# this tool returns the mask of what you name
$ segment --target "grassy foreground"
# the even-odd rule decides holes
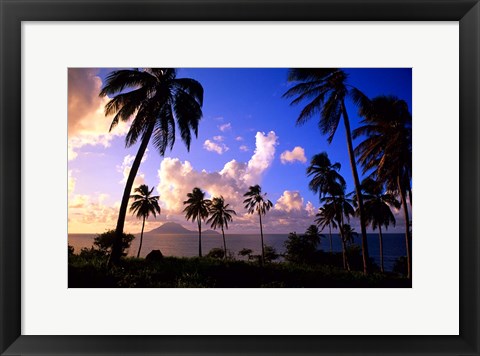
[[[306,266],[293,264],[288,262],[267,264],[263,267],[256,263],[240,261],[226,261],[208,258],[188,258],[166,257],[162,260],[154,263],[135,258],[124,258],[119,266],[111,269],[106,269],[106,257],[85,257],[77,255],[69,256],[68,281],[69,288],[112,288],[116,287],[129,288],[133,287],[144,288],[156,287],[165,288],[241,288],[280,287],[292,288],[297,287],[315,288],[320,287],[333,288],[366,287],[389,288],[406,288],[411,287],[411,281],[395,274],[386,274],[374,273],[368,276],[356,271],[348,272],[333,266]]]

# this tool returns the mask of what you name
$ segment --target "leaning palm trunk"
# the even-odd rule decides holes
[[[380,261],[380,265],[381,271],[383,274],[384,270],[384,266],[383,249],[383,238],[382,234],[381,225],[379,225],[379,243]]]
[[[360,183],[356,166],[354,153],[351,132],[349,120],[344,101],[342,101],[342,112],[345,126],[350,163],[354,180],[356,196],[357,196],[359,214],[360,216],[360,222],[362,237],[362,248],[363,266],[364,274],[367,274],[369,271],[369,261],[368,246],[366,228],[362,194],[361,195]]]
[[[143,218],[143,222],[142,227],[140,240],[139,249],[137,254],[137,258],[139,258],[141,249],[142,248],[143,236],[145,221],[145,215]]]
[[[224,243],[224,258],[226,261],[227,257],[227,251],[225,237],[224,230],[222,226],[223,245]]]
[[[201,236],[201,222],[200,217],[198,217],[198,221],[199,237],[199,257],[202,257],[202,253]]]
[[[144,135],[140,146],[131,168],[125,187],[122,199],[118,218],[116,228],[115,238],[113,242],[112,250],[109,261],[109,265],[118,263],[121,257],[122,249],[122,241],[124,225],[128,204],[135,177],[136,177],[140,164],[145,152],[153,132],[155,122],[153,121],[148,127]]]
[[[264,244],[263,233],[262,221],[261,216],[260,210],[259,212],[260,225],[261,239],[262,254],[262,258],[261,262],[263,266],[265,262]]]
[[[405,220],[405,239],[406,243],[407,265],[407,279],[411,279],[412,275],[411,272],[412,265],[411,258],[410,237],[409,220],[409,216],[407,204],[405,191],[401,183],[400,176],[397,176],[397,182],[401,197]]]

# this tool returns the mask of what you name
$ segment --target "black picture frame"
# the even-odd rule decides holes
[[[0,64],[1,87],[0,106],[0,229],[1,233],[0,268],[1,311],[0,320],[0,353],[7,355],[97,355],[101,354],[144,355],[291,355],[295,354],[344,355],[378,355],[382,354],[409,355],[479,355],[480,336],[479,307],[480,294],[479,273],[479,168],[480,32],[480,6],[477,0],[264,0],[257,1],[241,0],[125,0],[121,1],[63,0],[0,0],[1,21]],[[171,20],[198,21],[382,21],[459,21],[460,33],[460,195],[460,336],[454,336],[28,336],[21,335],[21,245],[22,211],[20,194],[22,188],[21,117],[21,21],[167,21]]]

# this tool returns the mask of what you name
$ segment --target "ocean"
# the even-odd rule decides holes
[[[145,233],[143,239],[142,251],[140,256],[144,257],[152,250],[159,249],[163,255],[168,256],[191,257],[198,256],[198,235],[192,234],[159,234]],[[405,242],[405,235],[394,233],[383,233],[384,263],[385,270],[392,271],[395,260],[399,257],[406,255]],[[235,258],[242,259],[242,257],[238,255],[238,251],[244,248],[249,248],[253,250],[255,254],[259,254],[261,250],[260,235],[253,235],[231,234],[226,233],[226,239],[227,249],[231,251],[235,254]],[[68,244],[74,247],[75,253],[79,253],[82,248],[88,248],[92,247],[94,238],[97,234],[68,234]],[[274,247],[278,253],[285,253],[284,243],[287,239],[288,234],[264,234],[264,243]],[[223,242],[221,234],[217,235],[202,235],[202,251],[205,256],[212,248],[223,248]],[[379,253],[379,245],[378,234],[367,234],[370,257],[371,256],[378,265],[380,260]],[[340,238],[338,234],[332,234],[332,246],[334,252],[341,252],[342,250]],[[136,238],[133,241],[128,253],[131,256],[137,256],[140,234],[135,234]],[[320,249],[326,251],[330,251],[330,241],[327,233],[326,237],[321,239]],[[358,236],[353,244],[361,246],[361,240]]]

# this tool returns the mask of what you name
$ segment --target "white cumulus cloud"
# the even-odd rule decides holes
[[[219,154],[223,154],[225,152],[229,150],[229,147],[224,144],[219,144],[207,139],[204,143],[203,146],[207,151],[215,152]]]
[[[303,148],[299,146],[297,146],[291,151],[286,150],[282,153],[280,157],[282,164],[291,163],[298,161],[302,163],[306,163],[307,161],[306,157],[305,156],[305,152]]]
[[[301,196],[299,191],[284,191],[281,197],[277,201],[274,206],[274,209],[283,211],[287,212],[296,211],[300,211],[303,207],[303,199]]]
[[[222,195],[233,208],[243,212],[243,195],[251,184],[260,184],[263,176],[273,161],[277,142],[277,138],[274,132],[266,134],[258,132],[256,136],[256,151],[248,162],[239,162],[235,160],[228,161],[220,172],[207,172],[203,170],[196,170],[189,161],[182,162],[177,158],[164,157],[158,172],[159,182],[157,189],[161,197],[161,202],[166,212],[179,214],[183,209],[183,202],[186,198],[186,194],[197,186],[207,192],[209,196],[217,196]],[[237,217],[237,221],[242,218]],[[250,219],[250,217],[243,218]]]

